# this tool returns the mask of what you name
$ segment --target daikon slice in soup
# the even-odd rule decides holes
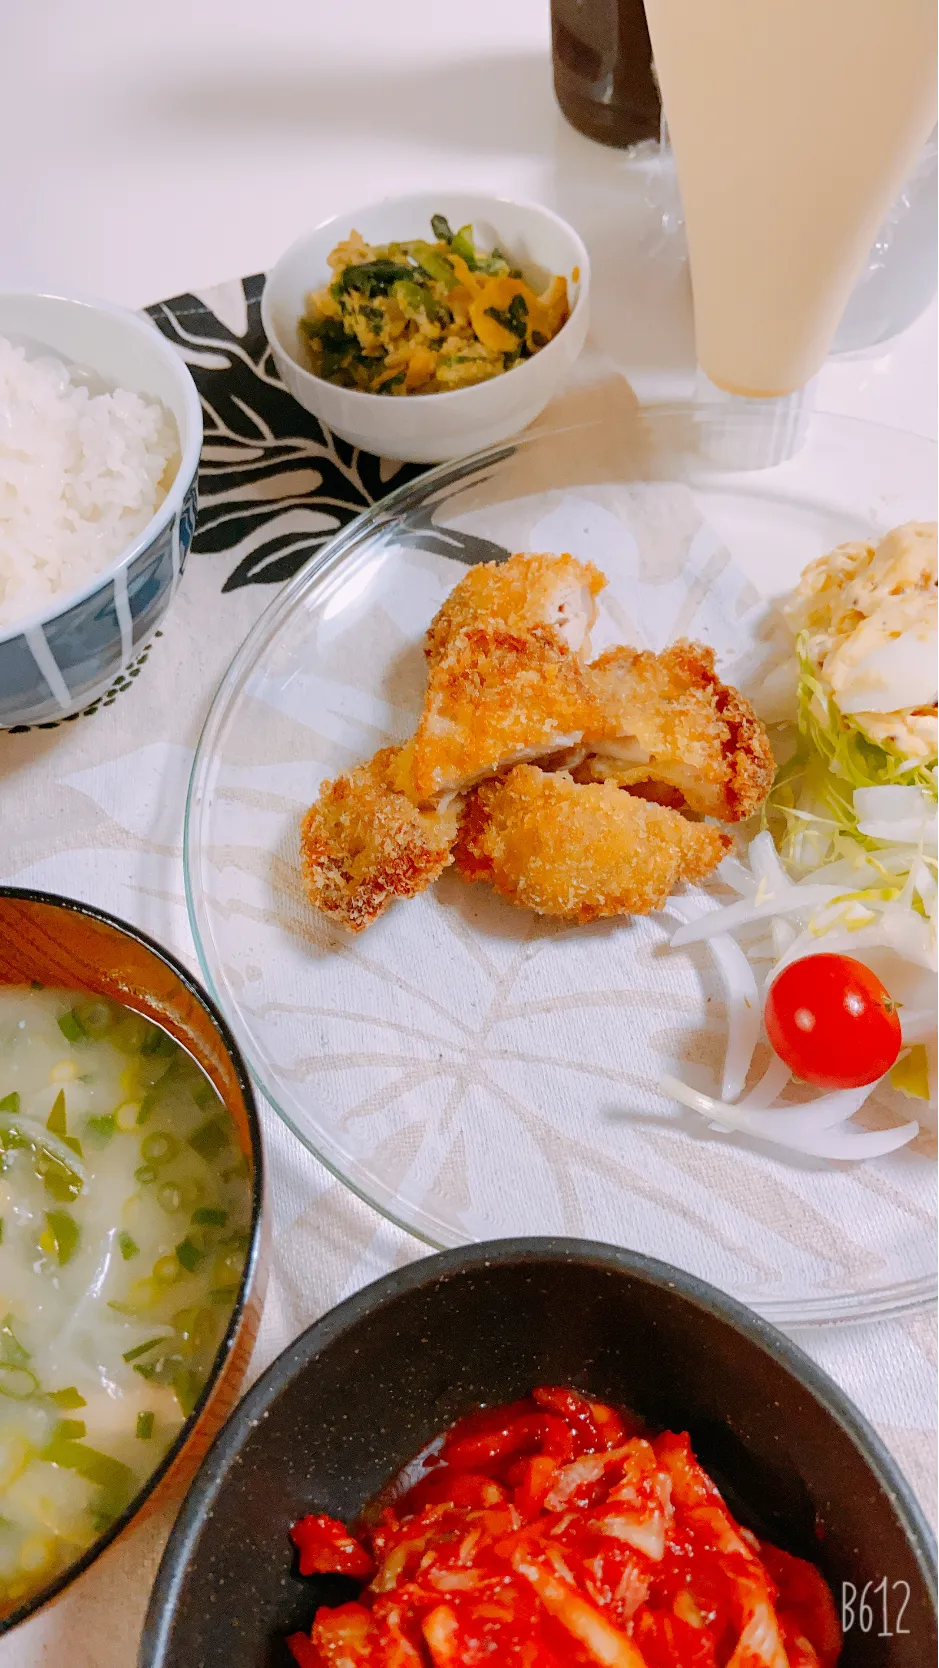
[[[250,1169],[226,1109],[194,1059],[161,1029],[117,1003],[71,991],[0,986],[0,1615],[14,1609],[68,1566],[121,1514],[160,1461],[201,1395],[237,1298],[250,1236],[252,1197]]]

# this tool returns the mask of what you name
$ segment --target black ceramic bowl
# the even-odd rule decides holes
[[[190,1490],[158,1573],[141,1645],[140,1668],[272,1668],[288,1661],[283,1635],[309,1625],[318,1603],[349,1597],[335,1578],[297,1578],[287,1535],[291,1523],[310,1510],[351,1518],[391,1475],[445,1426],[474,1406],[517,1398],[539,1382],[569,1383],[634,1410],[653,1426],[690,1430],[695,1451],[742,1520],[777,1544],[820,1564],[848,1618],[853,1593],[855,1624],[847,1630],[841,1668],[922,1668],[936,1661],[935,1558],[930,1533],[904,1480],[874,1433],[829,1379],[787,1339],[748,1310],[686,1273],[627,1251],[576,1240],[534,1239],[476,1245],[422,1260],[371,1285],[321,1319],[284,1352],[244,1399],[216,1441]],[[886,1596],[888,1632],[882,1627],[881,1592]]]

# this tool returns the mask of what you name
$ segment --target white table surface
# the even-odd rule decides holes
[[[591,243],[597,269],[595,320],[609,321],[616,339],[603,342],[644,399],[689,391],[693,374],[686,280],[651,291],[638,269],[614,258],[647,212],[620,155],[588,144],[566,128],[554,106],[550,84],[548,0],[480,0],[470,9],[423,0],[396,7],[370,0],[348,7],[313,0],[167,0],[150,7],[137,0],[33,0],[5,7],[0,41],[0,291],[23,287],[104,296],[133,306],[265,268],[300,231],[327,216],[384,195],[432,186],[488,190],[550,202],[579,223]],[[310,1221],[313,1283],[298,1293],[287,1269],[276,1282],[258,1351],[265,1365],[277,1336],[289,1335],[358,1284],[422,1250],[316,1170],[297,1187],[291,1136],[277,1131],[271,1155],[277,1226]],[[168,1518],[165,1514],[107,1555],[55,1609],[0,1643],[0,1668],[132,1668],[139,1625]],[[935,1327],[930,1315],[875,1326],[804,1335],[800,1340],[873,1418],[929,1503],[931,1454],[910,1408],[934,1373]],[[817,405],[926,434],[936,433],[936,306],[886,351],[829,364],[818,380]],[[883,1375],[870,1375],[871,1353],[883,1360]]]

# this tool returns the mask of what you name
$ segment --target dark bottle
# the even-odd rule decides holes
[[[554,85],[559,106],[572,125],[586,136],[611,146],[625,146],[659,136],[661,111],[659,93],[652,67],[652,53],[643,0],[551,0]]]

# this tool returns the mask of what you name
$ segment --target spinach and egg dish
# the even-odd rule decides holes
[[[399,395],[451,391],[498,376],[539,351],[557,334],[569,316],[567,280],[556,275],[541,296],[498,249],[484,254],[473,242],[471,225],[453,232],[443,215],[432,216],[433,241],[415,240],[371,247],[355,230],[327,257],[333,277],[328,285],[310,295],[298,326],[310,370],[327,381],[364,392]]]
[[[158,1464],[200,1397],[238,1295],[250,1234],[251,1170],[228,1113],[199,1067],[174,1040],[138,1014],[98,996],[36,988],[0,988],[0,1616],[17,1607],[69,1565],[121,1514]]]

